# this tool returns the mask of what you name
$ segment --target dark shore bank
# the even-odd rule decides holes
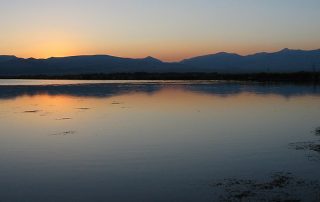
[[[0,74],[0,79],[49,79],[56,80],[60,79],[77,80],[224,80],[247,81],[276,82],[283,82],[306,83],[319,83],[320,77],[320,73],[316,72],[306,72],[284,73],[263,73],[241,74],[230,74],[208,73],[192,72],[194,73],[177,73],[173,72],[165,73],[155,73],[137,72],[135,73],[118,73],[106,74],[102,73],[94,74],[86,74],[64,75],[32,75],[10,76],[1,76]]]

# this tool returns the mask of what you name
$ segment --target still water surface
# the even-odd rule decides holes
[[[318,137],[311,133],[320,125],[320,91],[317,86],[297,85],[266,85],[255,83],[217,82],[158,82],[154,81],[142,82],[134,81],[118,82],[48,81],[0,80],[0,201],[213,201],[219,199],[219,195],[211,185],[214,180],[233,177],[237,178],[264,179],[274,172],[290,172],[305,179],[320,180],[318,153],[314,151],[299,151],[289,148],[289,144],[294,142],[315,141]]]

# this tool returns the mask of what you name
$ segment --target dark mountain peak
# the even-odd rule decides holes
[[[280,52],[288,52],[292,50],[288,48],[287,48],[285,48],[279,51]]]
[[[260,52],[256,53],[247,55],[247,57],[252,57],[261,56],[265,56],[269,54],[268,52]]]
[[[151,56],[148,56],[142,59],[145,61],[150,62],[162,63],[162,61],[158,59]]]
[[[283,49],[278,52],[275,53],[296,53],[305,52],[306,53],[311,51],[307,51],[306,49],[306,51],[298,49],[293,49],[285,48]]]
[[[221,52],[217,52],[219,53],[211,54],[207,55],[199,56],[192,58],[186,59],[181,61],[181,63],[185,63],[189,61],[196,60],[211,60],[219,58],[220,59],[236,58],[240,58],[243,57],[239,55],[234,53]]]
[[[213,55],[213,56],[226,57],[243,57],[241,55],[234,53],[223,52],[219,52],[219,53]]]
[[[237,55],[233,53],[223,52],[219,52],[215,54],[211,54],[214,55]]]

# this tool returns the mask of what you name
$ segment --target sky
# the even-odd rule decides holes
[[[21,57],[47,58],[53,56],[63,56],[105,54],[124,57],[137,58],[152,56],[165,61],[177,61],[195,56],[221,52],[231,52],[244,55],[262,51],[273,52],[284,48],[312,50],[320,48],[320,0],[315,0],[0,0],[0,55],[14,55]]]

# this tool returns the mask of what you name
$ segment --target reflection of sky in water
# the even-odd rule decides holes
[[[27,198],[40,201],[47,200],[99,200],[104,201],[113,199],[124,200],[157,200],[203,201],[214,199],[211,188],[207,184],[214,178],[241,176],[254,176],[258,178],[277,171],[289,171],[301,176],[320,179],[317,162],[311,162],[301,153],[287,148],[290,142],[307,141],[314,138],[310,132],[320,124],[320,98],[317,89],[312,86],[240,84],[242,83],[182,84],[126,84],[105,84],[50,86],[0,86],[0,161],[0,194],[4,200],[13,201]]]

